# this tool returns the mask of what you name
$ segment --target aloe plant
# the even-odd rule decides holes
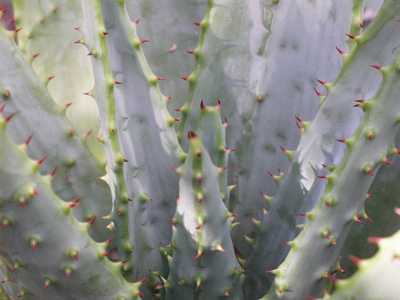
[[[396,0],[327,0],[323,1],[287,0],[13,0],[0,2],[2,27],[0,36],[0,299],[185,299],[289,299],[397,299],[400,255],[399,243],[400,215],[397,182],[399,178],[400,72],[400,3]],[[367,240],[380,248],[376,254],[366,244]]]

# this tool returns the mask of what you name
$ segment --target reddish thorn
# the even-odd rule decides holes
[[[394,209],[395,215],[396,213],[399,217],[400,215],[400,208],[396,208]]]
[[[38,191],[35,187],[32,192],[31,197],[36,197],[40,194],[39,193]]]
[[[85,134],[85,139],[89,138],[92,134],[93,132],[94,131],[90,130]]]
[[[353,106],[353,107],[362,108],[363,108],[363,103],[366,102],[362,99],[358,99],[360,100],[355,100]]]
[[[351,33],[346,33],[346,36],[351,39],[355,39],[355,36]]]
[[[5,118],[5,122],[8,123],[10,122],[17,113],[12,113],[12,114]]]
[[[55,167],[50,174],[51,177],[54,177],[56,175],[58,168],[59,167]]]
[[[27,146],[31,143],[33,136],[32,134],[29,136],[28,137],[25,141],[24,144]]]
[[[189,75],[183,75],[179,78],[185,81],[187,81],[189,77]]]
[[[223,127],[226,128],[227,128],[229,124],[228,125],[228,121],[226,117],[224,118]]]
[[[348,139],[343,138],[340,138],[336,139],[336,141],[341,143],[346,144],[347,140]]]
[[[114,79],[112,83],[115,85],[118,85],[124,83],[121,81],[115,80]]]
[[[192,23],[196,26],[198,27],[202,24],[201,23],[196,21],[197,22]]]
[[[197,137],[197,134],[193,131],[189,131],[187,135],[188,137],[188,139],[192,139]]]
[[[134,20],[134,22],[137,26],[140,22],[140,18],[138,18]]]
[[[92,95],[91,91],[89,91],[84,93],[82,94],[84,95],[89,96],[93,96]]]
[[[358,214],[356,215],[355,215],[353,219],[354,221],[355,222],[359,224],[362,224],[362,222]]]
[[[47,80],[48,82],[54,79],[55,77],[56,76],[52,75],[48,77]]]
[[[38,246],[38,243],[36,241],[32,241],[31,244],[31,248],[33,251],[37,250]]]
[[[298,115],[296,113],[295,117],[296,121],[300,123],[303,123],[303,119]]]
[[[388,159],[389,158],[384,158],[382,162],[384,165],[389,166],[393,164],[393,161]]]
[[[319,80],[318,78],[317,82],[324,86],[325,86],[325,85],[327,82],[323,80]]]
[[[381,237],[369,237],[368,239],[368,243],[375,245],[378,245],[379,243],[382,239]]]
[[[107,36],[108,34],[108,32],[107,31],[103,31],[102,34],[103,36]]]
[[[177,49],[177,46],[174,42],[169,49],[166,51],[169,53],[175,53]]]
[[[170,102],[172,100],[172,96],[166,96],[165,100],[168,102]]]
[[[68,102],[64,105],[64,109],[68,109],[72,104],[72,102]]]
[[[50,283],[47,279],[44,283],[44,288],[47,289],[50,285]]]
[[[48,156],[49,155],[44,155],[42,158],[37,161],[37,164],[40,166],[47,160]]]
[[[222,106],[222,102],[221,99],[218,98],[217,101],[217,107],[221,108],[220,107]]]
[[[76,198],[71,199],[70,204],[69,202],[68,207],[73,209],[74,208],[78,207],[80,203],[80,198],[78,197],[74,197]]]
[[[201,99],[200,106],[201,110],[204,111],[206,107],[204,103],[204,101],[205,100]]]
[[[36,53],[32,55],[32,61],[36,59],[40,54],[41,53]]]
[[[141,37],[140,42],[142,44],[144,44],[150,42],[150,40],[145,38],[142,39]]]
[[[23,29],[24,28],[20,27],[15,29],[15,33],[17,33]]]
[[[301,217],[305,217],[308,215],[305,213],[297,213],[296,216]]]
[[[194,49],[188,49],[185,51],[188,55],[189,54],[193,55],[194,53]]]
[[[74,30],[79,31],[80,31],[80,26],[77,26],[73,28]]]
[[[377,64],[372,64],[369,66],[377,70],[381,70],[382,66],[383,65]]]
[[[372,195],[369,191],[366,196],[366,198],[367,200],[371,198],[372,196]]]
[[[177,112],[181,112],[181,108],[176,108],[175,111]]]
[[[336,46],[337,53],[338,52],[340,55],[344,55],[344,51],[340,48]]]
[[[94,224],[96,220],[96,216],[93,216],[86,218],[86,222],[90,225],[93,225]]]
[[[225,147],[224,150],[225,152],[229,154],[229,153],[237,151],[237,149],[235,148],[231,148]]]
[[[351,262],[356,266],[358,266],[362,261],[362,259],[356,256],[351,255],[348,257]]]
[[[158,81],[166,80],[167,78],[162,76],[158,76],[156,77]]]
[[[6,103],[3,103],[0,107],[0,113],[3,113],[6,105]]]
[[[323,96],[322,95],[318,90],[319,89],[315,88],[314,89],[315,94],[319,97]]]
[[[326,180],[327,178],[327,176],[325,175],[320,175],[316,177],[322,180]]]

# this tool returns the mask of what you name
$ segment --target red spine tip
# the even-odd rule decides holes
[[[396,208],[394,209],[395,215],[396,213],[399,217],[400,215],[400,208]]]
[[[339,138],[337,139],[336,140],[336,141],[344,144],[348,141],[347,140],[346,138]]]
[[[35,60],[39,55],[40,57],[40,53],[36,53],[32,55],[32,61]]]
[[[141,38],[140,41],[141,44],[149,43],[150,41],[150,40],[145,38]]]
[[[356,256],[351,255],[350,254],[349,259],[355,266],[357,266],[361,263],[362,259]]]
[[[12,114],[5,118],[6,123],[8,123],[13,119],[16,114],[17,113],[12,113]]]
[[[33,136],[32,134],[29,136],[28,137],[25,141],[24,144],[27,146],[31,143]]]
[[[189,139],[192,139],[197,137],[197,134],[193,131],[189,131],[187,135]]]
[[[314,88],[314,91],[317,96],[320,97],[322,96],[321,92],[316,88]]]
[[[58,168],[59,167],[56,167],[51,171],[50,176],[53,177],[56,175]]]
[[[90,130],[86,132],[84,139],[88,139],[93,133],[93,132],[94,131]]]
[[[78,207],[80,203],[80,198],[78,197],[76,197],[72,199],[71,200],[68,205],[69,208],[74,208]]]
[[[45,154],[42,158],[37,161],[37,164],[40,166],[41,165],[47,160],[48,156],[46,155]]]
[[[169,53],[175,53],[177,49],[177,46],[174,42],[169,49],[166,51]]]
[[[381,70],[382,66],[383,65],[377,64],[372,64],[369,66],[377,70]]]
[[[368,239],[368,243],[375,245],[378,245],[379,243],[382,239],[381,237],[369,237]]]
[[[336,46],[336,50],[340,55],[344,55],[344,50],[343,50],[340,48]]]
[[[201,110],[204,111],[206,107],[203,99],[201,99],[200,106]]]
[[[90,216],[92,217],[88,217],[87,216],[86,221],[89,225],[93,225],[94,224],[96,220],[96,216]]]

